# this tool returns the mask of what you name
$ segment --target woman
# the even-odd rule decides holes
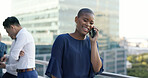
[[[97,74],[103,72],[103,68],[102,61],[100,57],[98,48],[97,44],[98,34],[98,29],[93,26],[94,22],[94,14],[91,10],[87,8],[84,8],[79,11],[77,16],[75,17],[76,27],[76,28],[74,33],[66,34],[62,34],[57,37],[54,43],[52,48],[51,57],[47,70],[45,74],[50,77],[55,78],[93,78],[95,74]],[[92,38],[89,34],[89,38],[87,35],[92,28],[96,31],[96,35]]]

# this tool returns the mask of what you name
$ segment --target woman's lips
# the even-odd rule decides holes
[[[89,28],[87,27],[82,27],[85,32],[88,32],[89,30]]]

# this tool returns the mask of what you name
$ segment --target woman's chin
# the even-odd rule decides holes
[[[84,32],[81,34],[86,35],[88,34],[88,32]]]

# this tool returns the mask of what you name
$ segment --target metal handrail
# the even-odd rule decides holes
[[[36,65],[37,64],[44,65],[46,65],[47,67],[48,63],[47,61],[39,60],[35,60]]]
[[[139,78],[137,77],[130,76],[119,74],[107,72],[102,72],[104,73],[100,74],[102,76],[114,77],[119,78]],[[47,61],[40,60],[36,60],[35,62],[36,64],[45,65],[46,65],[47,67],[48,63]],[[98,76],[99,76],[99,75],[98,75]]]
[[[104,72],[100,75],[111,77],[122,78],[139,78],[137,77],[130,76],[119,74],[107,72]]]

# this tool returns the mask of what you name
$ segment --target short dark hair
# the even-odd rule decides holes
[[[94,14],[92,10],[88,8],[83,8],[79,10],[78,15],[77,13],[78,18],[84,14],[85,13],[89,13]]]
[[[11,17],[6,18],[4,22],[3,23],[4,28],[10,28],[10,25],[13,25],[20,26],[19,20],[15,17],[13,16]]]

